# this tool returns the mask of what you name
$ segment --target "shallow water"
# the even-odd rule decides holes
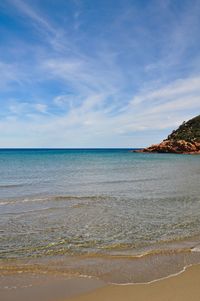
[[[200,232],[200,156],[165,154],[148,154],[132,153],[127,150],[122,150],[0,150],[0,257],[3,261],[39,258],[52,258],[65,255],[82,256],[112,256],[140,256],[145,253],[162,254],[164,250],[189,252],[193,248],[198,248]],[[90,261],[91,268],[87,268],[87,275],[96,274],[92,269],[94,263]],[[195,252],[195,262],[198,261],[199,252]],[[79,268],[76,264],[77,270],[81,270],[79,260]],[[109,258],[110,269],[112,264]]]

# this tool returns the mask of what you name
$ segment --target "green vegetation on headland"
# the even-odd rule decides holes
[[[200,115],[199,115],[195,117],[186,122],[185,121],[180,125],[178,129],[173,131],[167,138],[160,143],[151,146],[138,151],[137,152],[161,153],[167,153],[188,154],[200,154]]]
[[[173,131],[168,137],[167,140],[176,140],[174,141],[180,140],[184,140],[190,142],[197,141],[195,142],[200,142],[200,115],[199,115],[195,117],[186,122],[183,122],[183,124],[179,126],[179,128],[178,129]]]

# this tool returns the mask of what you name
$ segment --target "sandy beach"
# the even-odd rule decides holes
[[[37,300],[42,301],[108,301],[112,300],[117,301],[147,301],[188,301],[190,300],[195,301],[200,300],[200,265],[195,265],[187,268],[185,271],[170,277],[149,283],[141,284],[113,285],[109,285],[97,279],[91,278],[72,278],[70,279],[62,276],[44,275],[39,275],[36,277],[33,275],[24,274],[18,275],[11,275],[4,279],[1,284],[4,285],[8,285],[9,289],[4,289],[0,288],[0,300],[7,301],[24,301],[28,300],[33,301]],[[32,286],[28,285],[31,280]]]
[[[162,301],[188,301],[190,300],[195,301],[200,300],[200,265],[196,265],[188,268],[182,273],[176,276],[174,276],[161,280],[156,281],[152,283],[147,284],[125,285],[111,285],[99,288],[91,292],[68,299],[66,300],[75,301],[108,301],[112,300],[119,301],[135,301],[133,300],[142,301]]]

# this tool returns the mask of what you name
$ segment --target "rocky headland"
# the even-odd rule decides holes
[[[200,115],[199,115],[195,117],[186,122],[185,121],[181,124],[177,130],[175,130],[164,140],[161,143],[152,145],[149,147],[139,150],[138,150],[134,152],[153,153],[165,153],[188,154],[200,154]]]

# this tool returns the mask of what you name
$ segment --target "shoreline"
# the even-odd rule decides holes
[[[108,285],[104,287],[96,289],[91,292],[89,292],[70,298],[64,300],[69,301],[103,301],[101,300],[107,301],[111,300],[120,301],[126,300],[127,301],[131,301],[135,300],[142,301],[161,301],[159,300],[166,301],[188,301],[192,299],[194,301],[199,301],[200,291],[199,283],[200,279],[200,264],[196,264],[186,268],[182,271],[176,275],[172,275],[163,279],[157,280],[151,283],[138,284],[120,285]]]
[[[183,270],[175,274],[167,276],[161,279],[157,279],[147,283],[108,284],[100,280],[89,277],[77,277],[69,278],[65,276],[55,275],[50,275],[42,274],[38,277],[30,274],[24,274],[8,275],[8,279],[10,283],[10,287],[6,286],[2,289],[3,282],[1,280],[0,291],[0,299],[7,301],[25,301],[28,299],[31,301],[39,300],[44,301],[105,301],[113,300],[118,301],[131,301],[135,300],[142,301],[166,301],[189,301],[191,295],[193,301],[199,300],[200,292],[199,281],[200,283],[200,264],[194,264],[183,268]],[[24,284],[19,287],[15,286],[18,283]]]
[[[169,154],[176,155],[200,155],[200,151],[193,151],[189,152],[185,151],[181,152],[169,150],[167,151],[153,150],[153,151],[148,148],[143,148],[141,149],[136,149],[130,150],[131,153],[135,153],[150,154],[158,154],[165,155]]]
[[[139,253],[129,249],[111,252],[95,254],[60,254],[35,258],[23,258],[19,259],[9,258],[0,260],[0,277],[18,274],[35,274],[40,275],[44,274],[49,275],[53,275],[66,276],[70,278],[76,277],[92,279],[102,281],[108,284],[119,285],[139,284],[150,283],[176,275],[182,272],[191,265],[200,264],[200,240],[199,235],[183,240],[165,243],[156,245],[160,248],[148,248],[141,249]]]
[[[167,293],[155,292],[156,297],[158,293],[160,299],[145,299],[138,290],[149,291],[149,287],[156,286],[160,283],[174,279],[185,273],[193,267],[198,266],[199,272],[199,282],[200,280],[200,252],[199,235],[195,235],[189,239],[159,245],[161,248],[159,253],[153,249],[141,254],[135,254],[131,256],[129,252],[122,257],[117,254],[113,256],[102,256],[102,253],[99,257],[93,256],[89,257],[85,255],[81,256],[60,256],[30,259],[12,260],[0,260],[0,299],[7,301],[35,301],[35,295],[37,300],[46,301],[103,301],[111,300],[122,301],[126,295],[126,301],[133,301],[132,296],[139,294],[136,300],[141,301],[163,301],[162,295]],[[166,299],[166,301],[189,301],[189,299]],[[122,297],[118,299],[121,293]],[[115,294],[117,289],[117,297]]]

